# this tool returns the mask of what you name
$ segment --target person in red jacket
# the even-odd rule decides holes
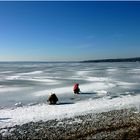
[[[73,90],[75,94],[79,94],[80,90],[79,85],[77,82],[74,86]]]

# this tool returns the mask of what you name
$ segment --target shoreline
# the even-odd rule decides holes
[[[140,137],[140,112],[135,108],[130,108],[128,109],[114,110],[106,112],[98,113],[89,113],[85,115],[81,115],[71,118],[66,118],[58,120],[52,120],[44,122],[43,121],[35,122],[31,122],[21,125],[22,126],[17,125],[13,127],[0,130],[0,138],[3,139],[12,139],[10,140],[19,139],[139,139]]]

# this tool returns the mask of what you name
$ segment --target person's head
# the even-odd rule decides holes
[[[74,85],[79,86],[79,84],[77,83]]]
[[[55,93],[50,93],[49,96],[51,96]]]

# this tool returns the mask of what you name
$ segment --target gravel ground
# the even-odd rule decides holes
[[[43,140],[50,139],[48,140],[65,139],[138,139],[140,140],[140,112],[137,112],[136,108],[132,108],[130,109],[116,110],[107,112],[97,113],[98,114],[92,113],[88,114],[74,117],[75,118],[67,118],[60,120],[52,120],[45,122],[41,121],[37,122],[32,122],[25,124],[21,126],[15,126],[11,128],[7,128],[0,130],[0,139],[6,140],[7,139],[11,140],[20,139],[27,140],[34,139]]]

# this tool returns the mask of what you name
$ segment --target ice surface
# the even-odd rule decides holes
[[[140,103],[139,104],[140,96],[140,79],[139,75],[140,71],[140,67],[139,63],[0,63],[0,123],[0,127],[12,126],[16,124],[23,124],[30,121],[47,120],[51,119],[74,116],[92,111],[93,112],[100,112],[113,109],[119,109],[119,108],[135,106],[139,109]],[[58,105],[51,106],[46,103],[49,93],[54,92],[58,97],[59,101]],[[73,85],[78,82],[80,86],[81,94],[79,95],[73,95]],[[21,103],[24,107],[15,107],[15,104]]]

